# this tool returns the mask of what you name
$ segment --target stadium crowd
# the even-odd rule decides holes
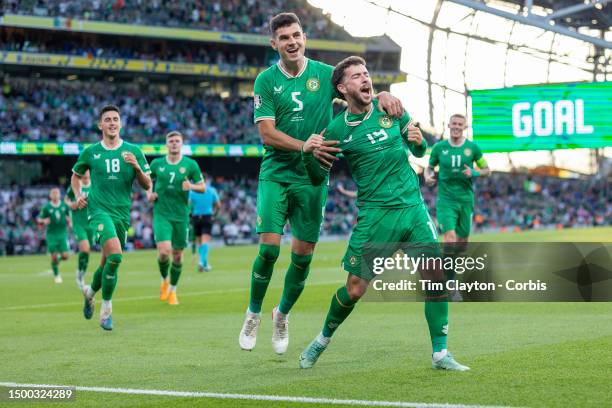
[[[252,99],[233,96],[224,99],[199,87],[168,86],[167,84],[121,83],[90,81],[49,80],[32,78],[11,78],[6,74],[0,94],[0,141],[24,141],[79,142],[93,142],[99,139],[97,108],[111,102],[121,108],[123,125],[122,135],[127,140],[137,143],[163,143],[165,134],[170,131],[180,129],[186,137],[186,143],[260,144],[260,139],[252,120]]]
[[[128,1],[124,0],[5,0],[0,3],[1,11],[7,14],[19,14],[58,17],[73,19],[92,20],[119,23],[202,29],[213,31],[219,31],[262,34],[269,34],[268,23],[270,15],[283,11],[291,10],[297,14],[304,25],[306,34],[314,38],[350,40],[350,36],[340,27],[336,25],[318,9],[308,5],[306,0],[268,0],[264,1],[250,0],[183,0],[179,1],[143,0]]]
[[[567,179],[519,174],[493,173],[491,177],[478,180],[474,224],[475,231],[491,230],[496,231],[504,230],[595,226],[612,224],[611,185],[604,179]],[[47,198],[49,186],[25,187],[14,186],[0,190],[0,253],[44,253],[44,232],[36,226],[35,219]],[[256,197],[257,180],[248,178],[234,179],[217,178],[212,183],[217,189],[222,203],[220,211],[215,217],[213,235],[228,243],[255,241]],[[337,187],[340,183],[349,190],[354,187],[346,176],[333,175],[323,225],[323,235],[347,236],[356,221],[356,209],[354,199],[342,195]],[[153,247],[152,214],[151,207],[142,192],[135,192],[132,213],[132,226],[129,232],[129,244],[131,248]],[[422,187],[422,192],[431,212],[435,212],[436,189]]]

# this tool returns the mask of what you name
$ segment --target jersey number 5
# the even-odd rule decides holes
[[[302,111],[303,109],[303,102],[297,98],[300,96],[301,92],[297,91],[298,92],[292,92],[291,94],[292,100],[298,105],[292,109],[295,112]]]

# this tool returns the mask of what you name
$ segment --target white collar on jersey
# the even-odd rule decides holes
[[[101,146],[106,150],[115,150],[119,149],[122,145],[123,143],[123,139],[121,139],[119,144],[113,148],[108,147],[104,144],[104,140],[101,141]]]
[[[56,208],[57,208],[61,207],[61,203],[62,203],[60,199],[57,204],[58,205],[54,205],[52,201],[49,201],[51,207]]]
[[[461,143],[457,145],[454,145],[451,141],[450,137],[449,136],[448,142],[451,147],[456,147],[454,148],[460,147],[464,145],[466,140],[467,140],[467,137],[464,137]]]
[[[175,165],[179,163],[182,159],[183,157],[182,153],[179,157],[179,160],[175,162],[174,163],[170,161],[169,156],[170,155],[166,155],[166,162],[171,165]]]
[[[301,70],[294,76],[287,72],[283,66],[280,60],[277,64],[279,69],[288,79],[296,78],[300,77],[305,71],[309,61],[308,57],[304,57],[305,61],[303,66]]]
[[[374,104],[372,102],[369,110],[363,118],[363,119],[356,121],[349,121],[348,119],[349,109],[347,108],[344,115],[345,124],[352,127],[357,126],[370,117],[372,113],[374,108]]]

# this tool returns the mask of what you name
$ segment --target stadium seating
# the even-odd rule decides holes
[[[290,10],[299,15],[309,37],[316,38],[351,40],[349,35],[318,10],[308,5],[305,0],[270,0],[263,2],[254,0],[240,1],[201,0],[165,1],[146,1],[104,0],[83,1],[79,0],[5,0],[2,10],[6,14],[21,14],[123,23],[172,27],[185,27],[219,31],[267,34],[269,16],[278,12]]]
[[[522,230],[544,228],[569,227],[582,227],[612,224],[612,204],[607,198],[609,193],[606,181],[593,179],[584,180],[564,179],[521,174],[493,173],[491,177],[479,180],[474,228],[478,231]],[[39,210],[47,199],[48,187],[22,187],[15,186],[0,191],[0,253],[44,253],[44,233],[36,228],[35,219]],[[213,235],[218,238],[223,237],[225,231],[232,230],[239,231],[242,237],[247,239],[255,237],[254,224],[256,217],[256,180],[244,178],[232,180],[218,179],[214,184],[223,203],[214,223]],[[323,226],[323,235],[347,235],[356,221],[356,209],[354,200],[341,195],[335,187],[340,182],[348,189],[352,188],[346,176],[333,175]],[[152,230],[152,210],[143,193],[137,192],[132,209],[132,227],[129,232],[130,245],[136,248],[151,247],[153,243]],[[435,211],[436,190],[422,187],[422,192],[430,210]]]
[[[177,129],[183,131],[189,143],[231,143],[256,144],[261,142],[256,129],[252,122],[252,99],[234,96],[223,99],[219,96],[208,94],[204,88],[184,88],[161,85],[132,83],[107,83],[99,81],[58,81],[29,78],[10,78],[6,76],[0,95],[0,141],[13,141],[95,142],[99,139],[96,114],[100,106],[109,103],[117,104],[122,112],[124,139],[133,142],[164,142],[165,133]]]

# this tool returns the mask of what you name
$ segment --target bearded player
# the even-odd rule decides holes
[[[280,250],[280,243],[285,224],[289,221],[293,238],[291,248],[291,261],[285,276],[284,286],[280,302],[272,311],[273,328],[272,339],[273,350],[278,354],[283,354],[287,349],[289,340],[288,329],[288,314],[304,289],[323,217],[324,205],[327,194],[327,185],[312,186],[302,162],[300,152],[305,140],[312,134],[320,132],[332,119],[332,103],[337,94],[331,86],[332,66],[305,57],[306,38],[299,19],[294,13],[280,13],[270,20],[271,46],[279,55],[280,61],[257,76],[254,86],[254,119],[266,150],[260,169],[257,197],[257,231],[260,236],[259,251],[252,268],[250,299],[244,322],[239,337],[239,344],[242,349],[251,351],[255,346],[257,333],[261,320],[262,305]],[[379,95],[380,108],[395,116],[399,116],[403,110],[400,101],[385,92]]]
[[[155,182],[155,186],[147,190],[147,197],[149,201],[154,203],[153,218],[153,225],[154,235],[158,251],[158,266],[161,277],[160,300],[166,301],[171,305],[179,305],[176,289],[182,269],[183,250],[187,246],[189,235],[189,191],[205,192],[204,178],[196,161],[182,155],[183,135],[177,131],[172,131],[166,135],[167,155],[153,160],[150,166],[152,178]],[[172,254],[172,262],[169,261]]]
[[[88,208],[89,225],[94,230],[96,242],[101,245],[102,255],[100,265],[95,272],[90,285],[85,286],[83,290],[85,301],[83,311],[85,319],[91,319],[94,311],[94,296],[102,288],[102,304],[100,312],[100,326],[105,330],[113,330],[112,309],[112,297],[117,283],[119,267],[122,261],[122,251],[127,239],[127,232],[130,225],[130,211],[132,203],[132,186],[135,179],[144,190],[151,188],[151,183],[149,166],[143,153],[136,145],[127,142],[122,139],[120,133],[122,126],[119,109],[115,106],[109,105],[102,108],[100,112],[98,126],[102,133],[102,140],[86,148],[80,155],[74,167],[71,182],[78,208]],[[82,178],[88,169],[90,171],[92,187],[86,197],[81,190]]]
[[[410,116],[405,112],[399,120],[377,110],[378,101],[371,99],[372,85],[364,60],[359,57],[349,57],[338,64],[333,71],[332,84],[348,103],[348,108],[331,122],[325,131],[325,143],[321,135],[312,135],[303,146],[303,160],[314,184],[322,183],[327,179],[331,162],[323,157],[318,157],[323,164],[316,160],[313,152],[320,156],[319,147],[337,145],[337,152],[341,150],[348,163],[349,169],[358,190],[357,196],[358,218],[342,262],[342,267],[348,274],[346,285],[340,287],[332,297],[331,304],[322,331],[300,355],[300,368],[312,368],[329,344],[332,336],[353,310],[357,302],[365,293],[374,275],[362,264],[363,248],[367,243],[390,244],[401,242],[416,246],[437,255],[437,234],[420,192],[418,177],[406,159],[405,144],[416,157],[422,157],[426,152],[427,144],[418,128],[413,126]],[[432,346],[432,368],[464,371],[470,369],[456,362],[447,349],[448,317],[448,303],[445,291],[426,291],[425,314],[429,329]],[[430,270],[428,276],[436,276]]]

